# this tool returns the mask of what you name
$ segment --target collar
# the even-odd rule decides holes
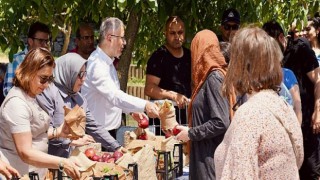
[[[99,57],[101,57],[103,61],[104,61],[109,65],[113,64],[114,58],[110,58],[98,45],[96,50],[97,52]]]

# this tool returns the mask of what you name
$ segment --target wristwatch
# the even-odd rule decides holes
[[[64,162],[63,164],[62,159],[59,163],[59,171],[62,172],[64,171]]]

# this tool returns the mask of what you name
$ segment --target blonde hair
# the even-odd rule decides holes
[[[263,30],[257,27],[249,26],[238,31],[233,39],[231,44],[230,57],[230,63],[227,74],[225,80],[223,84],[223,93],[227,94],[231,93],[233,87],[240,94],[249,93],[253,92],[251,90],[258,91],[265,89],[278,89],[280,84],[282,80],[282,76],[281,61],[283,57],[281,50],[277,42],[271,37]]]

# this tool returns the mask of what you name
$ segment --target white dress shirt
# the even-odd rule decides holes
[[[126,113],[133,112],[143,112],[145,108],[147,101],[127,94],[120,89],[120,85],[116,70],[113,64],[113,60],[104,52],[98,47],[92,53],[88,59],[87,66],[87,76],[85,81],[82,87],[81,92],[86,98],[88,102],[88,107],[99,124],[103,125],[106,130],[111,130],[119,128],[121,124],[121,116],[122,112]]]

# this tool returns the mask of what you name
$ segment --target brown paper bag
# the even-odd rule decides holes
[[[175,108],[174,107],[170,101],[167,100],[166,99],[160,107],[159,115],[160,117],[161,125],[161,129],[166,132],[168,131],[171,132],[174,127],[178,124],[176,120]]]
[[[85,135],[86,116],[85,112],[82,108],[77,105],[71,110],[65,106],[64,105],[65,115],[65,121],[66,123],[69,127],[71,131],[70,133],[70,137],[68,138],[75,139],[76,139]]]
[[[83,153],[78,149],[74,149],[71,154],[69,158],[70,160],[79,165],[78,169],[83,172],[88,170],[90,168],[96,164],[96,162],[92,161],[86,157],[84,153]]]
[[[157,180],[156,173],[156,168],[155,170],[156,162],[156,158],[153,149],[153,147],[148,145],[145,145],[144,147],[133,156],[133,158],[136,162],[138,165],[138,175],[139,179]]]

